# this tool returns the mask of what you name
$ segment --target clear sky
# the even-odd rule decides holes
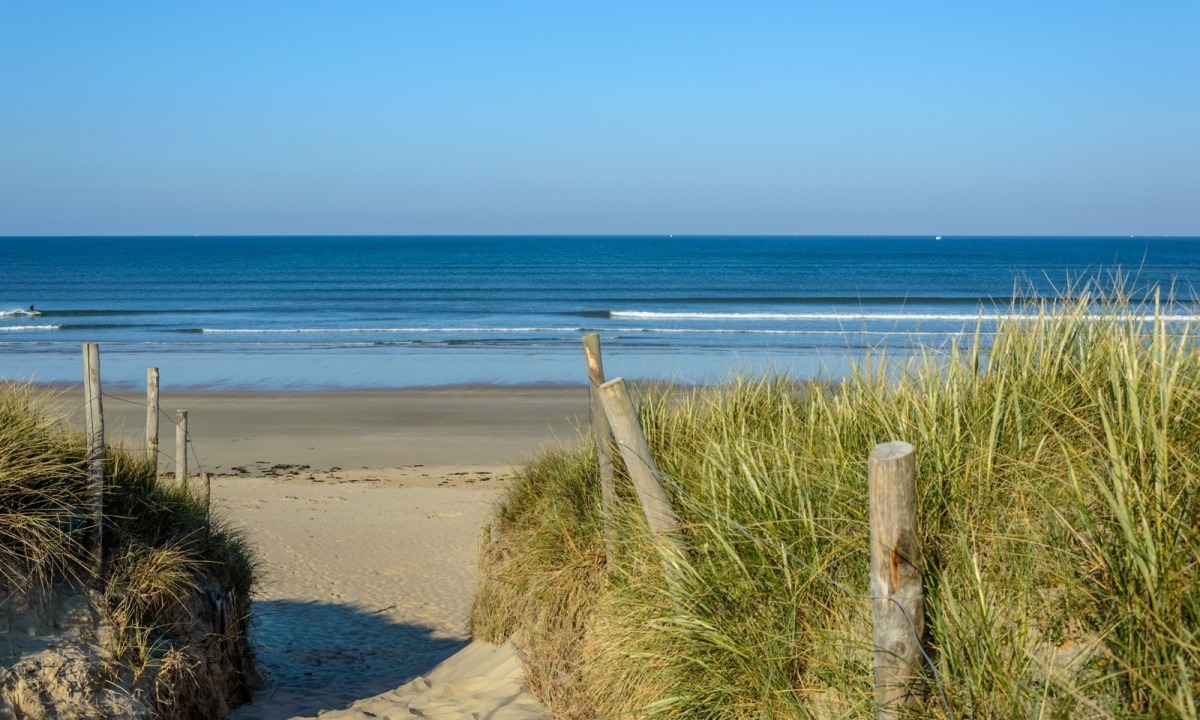
[[[285,1],[125,2],[0,0],[0,234],[97,234],[751,233],[760,234],[1200,234],[1200,2],[1023,1],[623,2]]]

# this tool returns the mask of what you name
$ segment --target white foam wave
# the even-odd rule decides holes
[[[635,332],[650,333],[716,335],[724,334],[743,335],[829,336],[844,336],[848,335],[865,336],[887,336],[908,335],[931,336],[961,336],[974,335],[973,331],[938,331],[916,330],[871,331],[850,328],[835,330],[791,330],[769,329],[719,329],[679,328],[616,328],[611,331],[616,334]]]
[[[0,332],[17,331],[55,330],[60,329],[60,325],[19,325],[17,326],[0,326]]]
[[[717,313],[695,312],[668,312],[617,310],[609,312],[611,318],[658,320],[802,320],[849,321],[950,321],[973,322],[977,321],[1036,320],[1040,316],[1033,314],[1009,313],[901,313],[842,312],[776,313]],[[1092,320],[1107,319],[1129,321],[1154,322],[1155,316],[1131,314],[1118,316],[1106,315],[1090,316]],[[1190,322],[1200,320],[1200,315],[1189,314],[1158,315],[1164,322]]]

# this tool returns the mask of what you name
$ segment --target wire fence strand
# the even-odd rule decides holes
[[[207,471],[197,452],[189,432],[185,437],[185,442],[191,458],[195,460],[197,470],[196,475],[202,475]]]
[[[142,408],[149,407],[144,403],[135,401],[110,394],[106,392],[101,392],[102,397],[114,400],[120,402],[137,406],[144,407]]]
[[[86,409],[91,402],[91,401],[86,400],[71,408],[67,409],[63,409],[62,412],[67,415],[74,415]]]
[[[189,431],[185,434],[185,456],[194,462],[195,472],[187,474],[199,477],[210,471],[202,460]],[[160,463],[164,463],[169,466],[177,464],[177,455],[163,447],[160,442],[155,460],[155,473],[158,474],[157,468]],[[119,402],[144,408],[151,407],[148,403],[117,396],[103,391],[100,396]],[[156,410],[160,420],[164,420],[170,425],[175,426],[177,420],[160,407]],[[90,401],[85,401],[68,412],[74,414],[86,408]],[[187,478],[177,478],[176,480],[181,483],[187,482]]]

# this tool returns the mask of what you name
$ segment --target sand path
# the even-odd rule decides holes
[[[466,389],[425,391],[252,395],[234,393],[164,397],[163,408],[188,408],[194,452],[216,476],[213,480],[214,505],[258,548],[263,578],[255,599],[253,637],[268,682],[253,703],[234,710],[233,720],[268,720],[317,716],[337,720],[396,717],[524,719],[544,717],[539,704],[528,694],[513,648],[468,643],[468,614],[475,586],[478,540],[505,485],[511,465],[554,438],[573,442],[575,425],[586,410],[586,391],[553,389]],[[134,405],[112,403],[111,425],[136,444],[145,420]],[[164,452],[170,428],[163,424]]]
[[[338,718],[383,717],[402,710],[407,717],[451,717],[539,718],[539,706],[525,693],[519,665],[509,653],[470,648],[469,657],[451,657],[467,647],[469,603],[475,586],[476,538],[501,490],[473,487],[464,480],[496,475],[452,476],[444,471],[411,476],[412,470],[317,473],[312,479],[220,478],[213,485],[219,506],[233,522],[245,528],[261,555],[265,578],[253,608],[257,621],[253,636],[268,683],[253,703],[237,710],[232,717],[241,720],[276,720],[346,708],[361,699],[374,715],[349,710],[321,715]],[[524,708],[523,714],[512,714],[512,706]],[[510,708],[504,716],[493,714],[501,708]],[[451,666],[435,670],[447,658]]]

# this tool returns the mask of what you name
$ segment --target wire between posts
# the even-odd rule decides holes
[[[188,449],[187,454],[195,461],[199,473],[205,472],[205,466],[201,461],[193,443],[189,432],[185,440]],[[151,407],[146,403],[132,400],[102,392],[102,397],[109,398],[121,402],[145,408]],[[159,453],[168,463],[173,463],[176,459],[174,455],[160,446]],[[173,425],[176,420],[160,407],[158,411],[158,415]],[[85,401],[75,408],[72,412],[84,409],[89,403]]]
[[[74,415],[79,412],[86,409],[90,405],[90,401],[86,400],[71,408],[68,408],[61,411],[66,415]]]
[[[107,398],[128,404],[144,408],[150,408],[148,404],[123,398],[105,392],[101,392],[102,397]],[[160,446],[159,451],[159,455],[172,464],[175,459],[174,455]],[[173,424],[175,420],[171,418],[160,408],[158,411],[159,416],[166,419]],[[85,408],[88,403],[86,401],[75,410]]]
[[[776,546],[792,560],[811,571],[816,577],[851,598],[870,601],[885,600],[892,603],[898,608],[908,624],[910,631],[925,662],[930,669],[938,689],[943,708],[948,717],[953,717],[939,672],[925,648],[915,628],[915,624],[906,609],[894,598],[889,596],[866,594],[855,592],[819,568],[794,553],[783,543],[759,537],[750,532],[746,527],[716,508],[709,507],[710,512],[728,524],[744,537],[752,542],[770,546]],[[660,472],[656,473],[660,480],[670,484],[676,491],[694,504],[708,507],[701,503],[675,480]],[[650,464],[634,449],[614,438],[617,445],[622,448],[627,449],[650,467],[657,467]]]
[[[102,392],[101,395],[106,398],[133,405],[145,408],[149,406],[144,403],[131,400],[113,395],[106,392]]]
[[[187,453],[191,458],[195,460],[198,474],[202,474],[206,472],[204,464],[201,461],[193,443],[189,432],[185,438],[185,443],[187,446]]]
[[[199,457],[189,432],[185,438],[186,449],[185,453],[195,460],[199,475],[203,476],[208,472]],[[147,403],[131,400],[102,392],[100,396],[144,408],[150,407]],[[209,497],[206,509],[206,527],[205,532],[207,538],[211,533],[211,497]],[[175,456],[171,453],[160,448],[158,453],[166,460],[167,464],[174,464]],[[157,413],[162,418],[166,418],[170,423],[175,421],[160,406]],[[71,412],[76,412],[86,407],[90,403],[86,401]],[[0,602],[0,607],[11,600],[15,593]]]

